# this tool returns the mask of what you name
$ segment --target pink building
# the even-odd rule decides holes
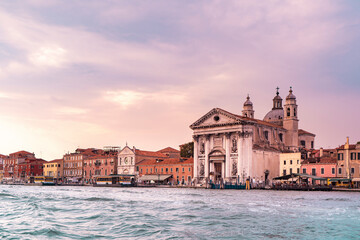
[[[318,177],[329,178],[333,178],[337,177],[337,159],[332,157],[319,157],[315,158],[310,158],[306,160],[303,161],[301,165],[301,173],[306,174],[313,175]]]

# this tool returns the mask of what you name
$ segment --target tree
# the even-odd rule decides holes
[[[193,142],[190,142],[180,145],[180,156],[186,158],[194,157],[193,156],[194,148],[194,144]]]

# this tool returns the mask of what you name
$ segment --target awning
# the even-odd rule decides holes
[[[352,181],[355,182],[360,182],[360,178],[353,178]]]
[[[302,178],[310,178],[314,180],[326,180],[326,178],[316,176],[312,175],[306,174],[293,173],[293,174],[282,176],[274,178],[272,179],[275,180],[286,180],[292,178],[298,177],[298,176]]]
[[[351,180],[351,179],[337,178],[332,178],[328,180],[331,182],[339,182],[337,181],[344,182],[350,182]]]
[[[165,174],[165,175],[160,174],[158,175],[144,175],[138,179],[140,180],[138,181],[163,181],[171,177],[172,175]]]

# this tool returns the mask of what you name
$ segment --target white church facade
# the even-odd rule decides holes
[[[235,182],[238,181],[243,182],[248,178],[258,181],[268,181],[275,177],[279,176],[280,153],[287,152],[298,152],[300,149],[300,142],[308,141],[307,146],[313,146],[315,135],[307,132],[298,128],[298,107],[296,103],[296,97],[293,95],[291,87],[283,108],[281,99],[278,90],[273,100],[273,109],[261,120],[255,119],[253,105],[248,95],[241,115],[231,113],[219,108],[214,108],[190,126],[193,131],[194,151],[194,180],[199,183],[204,183],[210,180],[215,181]]]

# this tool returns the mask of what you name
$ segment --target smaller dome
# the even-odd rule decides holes
[[[286,98],[287,100],[290,99],[296,99],[296,96],[292,94],[293,90],[292,92],[292,87],[290,87],[289,94]]]
[[[248,94],[247,99],[244,104],[244,106],[252,106],[253,104],[250,100],[250,98]]]

